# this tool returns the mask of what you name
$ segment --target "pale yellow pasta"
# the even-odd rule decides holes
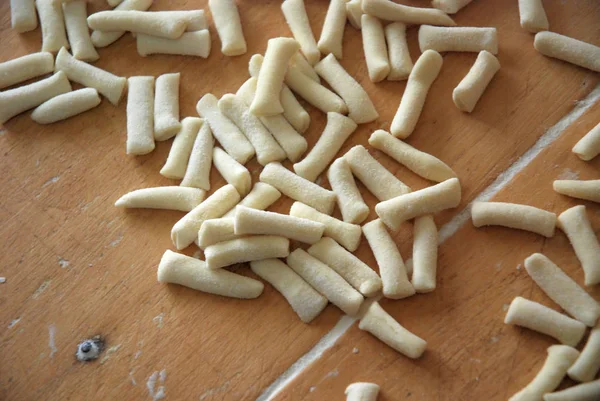
[[[54,0],[36,0],[35,3],[39,17],[42,34],[42,51],[46,52],[57,53],[62,47],[69,49],[69,43],[67,37],[62,7],[61,3],[57,2]]]
[[[427,25],[422,25],[419,29],[418,39],[421,51],[432,50],[439,52],[476,52],[487,51],[493,54],[497,54],[498,50],[497,33],[496,28],[476,27],[439,27]]]
[[[87,4],[85,0],[78,0],[76,1],[71,1],[62,5],[67,34],[70,46],[72,50],[73,56],[77,59],[90,62],[98,60],[99,56],[91,40],[87,22]]]
[[[408,78],[413,67],[413,63],[409,51],[406,36],[406,24],[399,22],[394,22],[385,26],[384,30],[387,43],[389,58],[390,70],[386,80],[404,80]]]
[[[582,139],[578,141],[576,145],[572,148],[572,152],[576,154],[579,158],[585,161],[591,160],[597,156],[600,152],[600,122],[586,134]]]
[[[176,186],[166,186],[162,187],[147,188],[136,190],[128,193],[119,198],[115,203],[115,207],[132,208],[144,208],[174,210],[188,212],[197,206],[204,200],[206,192],[203,190],[195,188],[188,188]]]
[[[315,81],[315,82],[320,83],[320,77],[314,69],[301,52],[302,51],[297,51],[293,56],[290,62],[292,63],[302,72],[308,77]]]
[[[49,124],[66,119],[92,109],[100,104],[101,100],[96,90],[92,88],[84,88],[59,95],[43,103],[34,110],[31,115],[32,120],[40,124]]]
[[[270,185],[262,182],[256,182],[249,194],[240,201],[238,205],[260,210],[265,210],[274,203],[281,197],[281,193],[277,189]],[[234,207],[226,213],[223,217],[229,217],[233,218],[235,215],[235,207]]]
[[[372,82],[377,82],[381,81],[387,77],[390,71],[390,64],[388,56],[388,50],[386,44],[384,29],[381,21],[377,18],[368,14],[363,14],[361,26],[364,52],[368,71],[369,77]]]
[[[13,29],[20,33],[31,31],[37,28],[38,22],[35,5],[35,0],[10,0],[11,18],[11,25]]]
[[[580,199],[582,199],[600,203],[600,180],[555,180],[553,183],[553,189],[557,192],[561,194]]]
[[[175,179],[180,179],[184,178],[192,150],[195,144],[195,140],[204,123],[202,119],[194,117],[187,117],[182,120],[181,129],[173,141],[166,163],[160,171],[160,174],[168,178]],[[193,182],[186,180],[186,186],[195,186],[207,190],[211,187],[206,183],[202,183],[201,179]]]
[[[127,154],[142,155],[149,153],[155,149],[154,132],[154,77],[150,76],[129,77],[128,82],[127,113]]]
[[[379,385],[372,383],[366,383],[358,382],[350,385],[346,388],[345,393],[347,397],[345,401],[376,401],[379,391]]]
[[[190,56],[195,56],[205,58],[209,56],[211,49],[211,39],[208,29],[204,29],[198,31],[186,32],[176,39],[171,39],[142,34],[138,34],[136,37],[137,50],[139,55],[144,57],[149,55],[158,54],[183,55]]]
[[[39,52],[30,54],[0,63],[0,89],[17,84],[30,79],[52,72],[54,68],[54,56],[48,52]]]
[[[412,7],[396,3],[389,0],[362,0],[362,8],[365,13],[385,20],[402,22],[408,25],[421,25],[425,24],[445,26],[455,26],[456,24],[448,15],[439,9],[431,8],[426,8]]]
[[[330,0],[328,9],[324,20],[320,38],[317,44],[319,51],[323,54],[333,54],[337,59],[341,59],[343,54],[342,47],[343,37],[346,20],[346,0]]]
[[[316,64],[319,60],[321,55],[312,31],[303,0],[285,0],[281,6],[285,19],[294,37],[301,46],[301,50],[308,62],[312,65]]]
[[[356,29],[361,29],[362,25],[361,20],[364,13],[362,9],[362,0],[351,0],[346,3],[346,15],[349,23]]]
[[[181,128],[181,124],[179,120],[179,97],[180,73],[167,73],[159,76],[156,81],[154,108],[154,136],[155,140],[160,141],[166,140],[176,135]]]
[[[542,0],[519,0],[518,3],[519,6],[520,22],[521,27],[532,33],[536,33],[542,31],[547,31],[549,28],[549,23],[544,8]]]
[[[338,206],[341,212],[344,221],[353,224],[358,224],[364,221],[367,217],[369,213],[369,208],[363,199],[356,185],[350,166],[344,157],[335,160],[329,168],[327,176],[333,192],[336,194]]]
[[[341,98],[331,91],[322,85],[314,81],[301,72],[296,66],[290,65],[285,76],[285,83],[296,93],[306,100],[310,104],[324,112],[333,112],[344,113],[348,112],[347,106]]]
[[[217,30],[218,35],[221,41],[221,50],[224,55],[229,56],[236,56],[246,53],[247,49],[247,45],[244,36],[241,23],[240,16],[235,0],[209,0],[208,4],[212,15],[213,21]]]
[[[245,196],[250,191],[252,184],[250,173],[243,165],[239,163],[219,147],[214,147],[212,161],[214,165],[226,182],[234,186],[240,195]]]
[[[202,249],[214,244],[242,237],[241,235],[235,235],[234,219],[230,217],[223,217],[221,218],[210,219],[203,222],[199,230],[198,235],[197,245]]]
[[[438,233],[436,225],[432,215],[426,215],[415,218],[414,222],[413,241],[412,278],[412,285],[417,293],[426,293],[435,290],[436,286],[437,261],[438,257]]]
[[[584,382],[588,382],[592,381],[600,370],[600,322],[596,327],[592,329],[585,345],[580,355],[572,366],[568,369],[568,376],[575,381]]]
[[[441,10],[449,14],[453,14],[457,12],[464,7],[472,2],[474,0],[432,0],[432,6]]]
[[[206,259],[207,265],[210,269],[217,269],[235,264],[274,258],[283,258],[289,256],[289,239],[279,236],[260,235],[244,237],[222,242],[208,246],[204,251]]]
[[[488,85],[500,68],[500,64],[495,56],[485,50],[480,52],[475,62],[468,73],[453,91],[453,101],[459,110],[467,112],[472,112],[483,93]]]
[[[556,225],[556,214],[532,206],[500,202],[474,202],[471,209],[473,223],[475,227],[495,225],[529,231],[548,237],[553,237]]]
[[[93,30],[91,36],[91,40],[95,47],[106,47],[113,43],[126,33],[125,31],[107,31]],[[125,11],[131,10],[140,11],[144,11],[150,8],[154,0],[123,0],[114,10]]]
[[[185,31],[189,21],[185,14],[181,13],[172,14],[168,12],[155,12],[131,10],[111,10],[97,12],[90,15],[87,20],[89,27],[94,30],[105,31],[126,31],[171,39],[178,39]]]
[[[552,32],[545,31],[535,34],[534,45],[535,49],[543,55],[561,60],[589,69],[593,71],[600,72],[600,47],[562,35]]]

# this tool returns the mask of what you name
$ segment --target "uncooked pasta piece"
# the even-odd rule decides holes
[[[449,14],[453,14],[457,12],[464,7],[472,2],[474,0],[432,0],[433,7],[437,8]]]
[[[154,12],[131,10],[111,10],[107,11],[101,11],[90,15],[87,20],[89,27],[94,30],[105,31],[127,31],[139,34],[143,34],[161,37],[171,39],[175,39],[181,36],[185,31],[189,21],[185,14],[181,13],[172,14],[167,12]]]
[[[300,45],[301,49],[309,64],[314,65],[319,61],[321,55],[312,31],[303,0],[285,0],[281,6],[285,19],[294,37]]]
[[[407,330],[402,326],[380,306],[378,302],[372,302],[364,316],[360,319],[359,328],[370,333],[383,342],[400,353],[410,358],[415,359],[419,358],[426,349],[427,342]]]
[[[210,269],[217,269],[239,263],[275,258],[283,258],[289,256],[289,239],[279,236],[259,235],[235,239],[218,243],[207,247],[204,251],[206,259],[207,265]]]
[[[379,391],[379,386],[373,383],[369,383],[357,382],[358,383],[353,383],[348,386],[345,391],[346,397],[347,395],[346,401],[376,401]]]
[[[279,163],[269,163],[263,170],[260,175],[260,181],[264,182],[271,185],[287,196],[293,199],[304,203],[313,207],[319,211],[328,215],[332,213],[335,205],[336,196],[333,192],[325,189],[316,184],[305,179],[293,173],[284,167]]]
[[[520,21],[521,27],[532,33],[536,33],[542,31],[547,31],[549,28],[549,23],[543,5],[542,0],[519,0],[518,4],[519,6]]]
[[[600,180],[554,180],[553,187],[555,191],[561,194],[576,198],[587,200],[600,203]]]
[[[163,13],[167,13],[170,15],[178,17],[183,17],[186,21],[186,31],[189,32],[204,30],[208,29],[208,25],[205,14],[204,10],[199,9],[197,10],[190,10],[168,11],[163,11]]]
[[[200,204],[205,198],[205,191],[197,188],[188,188],[177,186],[166,186],[164,187],[158,187],[141,189],[130,192],[124,195],[115,202],[115,207],[132,208],[144,208],[174,210],[188,212]]]
[[[323,235],[325,228],[324,224],[307,219],[283,214],[259,210],[242,206],[235,207],[234,229],[236,235],[252,234],[271,235],[281,236],[294,240],[309,244],[313,244],[320,240]]]
[[[136,38],[138,54],[143,57],[155,54],[162,54],[179,55],[196,56],[206,58],[210,55],[211,45],[210,35],[208,29],[184,33],[179,37],[175,39],[169,39],[143,34],[138,34]]]
[[[565,376],[569,368],[575,361],[579,355],[579,351],[569,346],[563,345],[554,345],[547,348],[548,356],[543,366],[534,379],[524,388],[509,399],[509,401],[526,401],[541,400],[544,395],[551,392],[557,388]]]
[[[154,150],[155,146],[154,137],[154,77],[149,76],[128,77],[127,117],[127,154],[142,155],[149,153]]]
[[[255,151],[253,146],[235,124],[219,111],[218,100],[213,94],[207,93],[198,101],[196,107],[198,114],[208,122],[214,136],[227,153],[240,163],[244,164],[254,156]]]
[[[221,50],[224,55],[229,56],[236,56],[246,53],[247,47],[243,32],[239,14],[235,0],[209,0],[208,4],[212,15],[213,21],[217,30],[218,35],[221,41]]]
[[[328,304],[328,300],[314,289],[287,265],[278,259],[266,259],[266,260],[250,262],[250,266],[253,272],[264,280],[268,282],[283,295],[293,309],[304,323],[309,323],[317,317]]]
[[[200,248],[204,249],[209,246],[221,242],[239,238],[242,236],[235,234],[234,225],[234,218],[223,217],[222,218],[210,219],[203,222],[198,233],[198,238],[197,243]]]
[[[0,92],[0,124],[3,124],[11,118],[25,111],[33,108],[57,96],[71,91],[71,86],[67,77],[63,72],[59,72],[51,76],[31,84]]]
[[[591,130],[580,140],[577,143],[572,149],[572,152],[576,154],[579,158],[585,161],[591,160],[599,154],[600,154],[600,122]]]
[[[404,92],[399,106],[391,125],[391,133],[395,136],[403,139],[408,137],[414,130],[421,114],[429,90],[433,82],[437,78],[442,66],[443,60],[440,54],[432,50],[426,50],[418,59],[409,76],[406,88]]]
[[[369,77],[372,82],[379,82],[387,77],[391,69],[387,49],[384,29],[381,21],[377,18],[368,14],[362,14],[362,32],[363,46]]]
[[[379,117],[379,116],[371,100],[366,92],[363,88],[340,64],[333,55],[329,55],[315,65],[315,71],[327,81],[327,82],[341,97],[348,107],[349,113],[348,117],[358,124],[367,123],[373,121]]]
[[[325,18],[319,40],[317,45],[319,50],[322,54],[332,54],[338,59],[342,59],[342,47],[343,37],[346,20],[346,0],[330,0],[329,6]]]
[[[35,5],[35,0],[11,0],[10,4],[11,14],[11,25],[13,29],[20,33],[31,31],[37,28],[38,23]]]
[[[546,294],[563,309],[578,320],[590,327],[594,326],[600,316],[600,305],[574,281],[567,275],[555,264],[545,256],[539,253],[535,253],[527,258],[524,264],[529,275]]]
[[[179,95],[180,73],[171,73],[160,75],[156,80],[155,96],[154,107],[154,138],[158,141],[163,141],[168,139],[177,134],[181,128],[181,124],[179,120]]]
[[[69,48],[69,44],[66,33],[63,13],[61,3],[54,0],[36,0],[35,3],[39,17],[42,34],[42,52],[57,53],[62,47]]]
[[[321,212],[301,202],[294,202],[290,210],[290,215],[308,219],[318,222],[323,223],[325,227],[324,235],[332,238],[351,252],[354,252],[358,247],[361,237],[361,229],[359,225],[355,225],[348,223],[342,221]]]
[[[333,269],[351,285],[362,294],[367,297],[375,296],[382,288],[382,280],[372,269],[358,258],[349,252],[332,239],[325,236],[307,250],[308,253]]]
[[[243,206],[260,210],[265,210],[274,203],[281,197],[281,193],[277,189],[270,185],[262,182],[255,183],[253,188],[250,192],[237,206]],[[225,214],[224,217],[235,217],[235,208],[233,208]]]
[[[337,273],[331,268],[303,250],[299,248],[289,254],[287,261],[288,266],[298,274],[316,290],[345,313],[351,316],[355,316],[359,311],[361,305],[364,299],[360,293],[351,286]]]
[[[198,232],[202,224],[205,220],[218,218],[222,216],[239,202],[240,198],[239,194],[232,185],[226,185],[220,188],[176,223],[171,232],[171,238],[177,249],[182,249],[188,246],[198,238]]]
[[[536,302],[531,301],[521,297],[516,297],[511,303],[507,312],[504,322],[506,324],[521,326],[552,337],[564,344],[574,347],[580,342],[584,335],[586,328],[585,324],[560,313]]]
[[[376,212],[383,222],[394,231],[398,230],[402,222],[421,216],[436,213],[448,209],[457,207],[461,199],[461,187],[458,178],[452,178],[441,183],[378,203],[375,208]]]
[[[47,52],[39,52],[27,55],[1,63],[0,64],[0,89],[17,84],[30,79],[52,72],[54,68],[54,58],[52,54]]]
[[[355,29],[361,29],[362,25],[361,19],[364,13],[362,9],[362,0],[351,0],[346,3],[346,14],[348,21]]]
[[[532,206],[500,202],[474,202],[471,209],[473,225],[476,227],[495,225],[533,232],[550,238],[554,235],[557,219],[556,214]]]
[[[286,153],[288,159],[293,162],[297,161],[303,155],[307,148],[307,142],[305,138],[295,130],[282,114],[270,116],[263,116],[259,117],[260,120],[273,136]],[[248,107],[251,104],[256,92],[257,78],[251,77],[236,91],[236,96],[240,97]]]
[[[95,61],[99,59],[99,55],[91,41],[87,21],[87,4],[85,0],[78,0],[62,4],[67,34],[70,46],[72,50],[73,56],[77,59],[85,61]]]
[[[195,140],[204,123],[202,119],[193,117],[187,117],[182,120],[182,126],[180,131],[176,136],[172,144],[166,163],[160,171],[160,174],[168,178],[175,179],[180,179],[184,177],[189,163],[190,155],[195,144]],[[191,179],[183,186],[196,186],[191,184],[198,184],[199,188],[207,190],[210,188],[209,184],[205,184],[208,188],[201,187],[202,179],[195,177],[193,181]]]
[[[208,191],[210,188],[210,172],[213,156],[213,136],[209,124],[204,120],[193,142],[193,146],[189,155],[189,160],[185,169],[185,173],[180,184],[180,186],[201,188]],[[182,172],[180,167],[184,167],[183,160],[178,169],[178,173]],[[186,140],[186,155],[189,144]]]
[[[204,261],[167,250],[164,254],[158,268],[158,281],[162,282],[182,285],[200,291],[213,294],[236,298],[249,299],[257,298],[262,292],[265,286],[259,281],[233,273],[223,269],[215,270],[209,269]]]
[[[540,32],[535,35],[534,44],[535,49],[543,55],[561,60],[589,69],[593,71],[600,72],[600,47],[591,44],[549,31]]]
[[[352,171],[353,175],[359,179],[367,189],[381,201],[391,199],[397,196],[408,193],[412,190],[398,179],[374,158],[368,152],[362,145],[357,145],[352,148],[344,155],[344,159],[348,162]]]
[[[345,222],[353,224],[359,224],[365,220],[369,213],[369,208],[363,199],[353,177],[350,167],[346,159],[342,157],[335,160],[329,168],[327,175],[331,187],[337,198],[337,203]]]
[[[285,82],[291,89],[312,105],[325,113],[330,112],[347,113],[348,109],[346,105],[342,99],[334,93],[322,85],[314,81],[301,72],[296,66],[290,65],[286,73]]]
[[[406,24],[399,22],[395,22],[387,25],[384,29],[388,49],[390,70],[387,76],[387,80],[403,80],[407,79],[413,67],[413,63],[409,51],[406,36]]]
[[[258,162],[263,166],[271,162],[282,160],[286,158],[286,153],[279,145],[271,134],[254,114],[252,114],[241,98],[239,98],[232,94],[226,94],[219,100],[218,105],[219,109],[225,116],[233,121],[249,140],[256,152]]]
[[[436,225],[432,215],[425,215],[416,218],[414,222],[413,245],[412,274],[412,285],[417,293],[426,293],[435,290],[436,286],[437,261],[438,255],[438,233]]]
[[[433,50],[439,52],[476,52],[487,51],[493,54],[498,54],[497,32],[495,28],[465,27],[441,27],[426,25],[422,25],[419,29],[419,34],[418,34],[420,50],[423,52],[427,50]]]
[[[294,171],[300,176],[310,181],[315,181],[320,174],[325,170],[327,166],[334,158],[345,142],[356,129],[357,125],[353,120],[338,113],[331,112],[327,114],[327,124],[317,142],[303,160],[293,165]]]
[[[284,111],[280,101],[280,94],[287,69],[291,59],[299,51],[299,45],[297,41],[293,39],[280,37],[282,38],[273,38],[269,40],[261,68],[258,77],[256,93],[250,107],[250,111],[257,116],[270,116],[280,114]]]
[[[226,182],[233,185],[241,196],[245,196],[250,191],[252,184],[250,173],[247,169],[219,147],[215,147],[213,150],[213,154],[212,161],[214,165]]]
[[[368,242],[377,262],[383,286],[383,294],[386,298],[395,299],[400,299],[408,297],[416,293],[408,278],[405,264],[399,251],[394,241],[389,234],[380,219],[376,219],[362,226],[363,233]]]
[[[308,77],[316,82],[320,83],[320,79],[319,76],[300,51],[297,51],[293,56],[291,62],[302,72]]]
[[[394,137],[384,130],[377,130],[369,137],[369,144],[375,148],[383,152],[418,175],[431,181],[440,182],[456,177],[456,173],[452,169],[439,159],[429,154],[416,149],[399,139]]]
[[[453,91],[453,100],[458,109],[465,112],[472,112],[489,83],[500,68],[500,64],[495,56],[485,50],[480,52],[475,62],[468,73]]]
[[[123,31],[104,31],[94,30],[91,35],[91,41],[95,47],[106,47],[113,43],[126,33]],[[125,0],[117,6],[115,10],[124,11],[132,10],[137,11],[144,11],[150,8],[154,0]]]
[[[84,88],[74,91],[65,93],[57,96],[45,102],[39,106],[32,112],[31,117],[34,121],[40,124],[48,124],[63,120],[82,113],[91,109],[99,105],[101,101],[97,91],[92,88]]]
[[[94,88],[114,105],[118,105],[127,84],[127,79],[123,77],[119,77],[106,71],[74,58],[65,48],[62,48],[57,55],[55,63],[55,71],[63,71],[67,76],[69,80],[76,82],[84,86]]]
[[[363,0],[362,4],[362,8],[365,13],[384,20],[402,22],[408,25],[421,25],[426,24],[444,26],[455,26],[456,24],[448,15],[439,9],[431,8],[421,8],[402,5],[389,0]]]
[[[585,286],[591,286],[600,283],[600,244],[596,235],[587,216],[585,206],[580,205],[568,209],[559,215],[558,220],[558,226],[568,237],[581,264],[584,271],[585,281]]]
[[[592,381],[600,370],[600,323],[594,328],[592,329],[585,345],[579,357],[572,366],[568,369],[568,376],[575,381],[584,382]]]
[[[597,401],[600,394],[600,378],[594,381],[574,386],[557,392],[546,394],[544,397],[544,401]]]

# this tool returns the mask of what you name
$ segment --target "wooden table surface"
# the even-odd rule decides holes
[[[303,324],[284,300],[269,284],[257,300],[244,301],[209,295],[178,286],[157,283],[156,267],[164,250],[173,249],[169,231],[182,212],[116,209],[113,204],[122,194],[137,188],[178,184],[158,174],[172,142],[158,143],[155,152],[138,158],[125,155],[125,100],[116,108],[105,100],[97,109],[63,122],[45,126],[34,124],[27,112],[9,121],[0,133],[2,199],[0,206],[2,249],[0,256],[0,275],[7,279],[0,287],[0,400],[67,400],[158,399],[162,390],[167,400],[266,400],[272,393],[264,391],[326,335],[344,315],[331,304],[312,324]],[[382,386],[381,400],[504,400],[530,381],[540,367],[551,341],[541,335],[502,324],[506,306],[518,294],[556,308],[521,268],[525,257],[542,250],[582,285],[582,270],[566,238],[560,231],[550,240],[525,232],[499,228],[474,229],[464,208],[483,191],[495,200],[531,204],[557,213],[580,202],[552,192],[552,181],[558,177],[600,178],[600,159],[585,164],[569,151],[575,142],[600,120],[599,74],[539,55],[532,46],[533,36],[519,27],[517,1],[477,0],[454,17],[460,26],[497,26],[501,68],[472,114],[463,114],[452,104],[451,92],[473,64],[476,54],[446,54],[441,74],[432,86],[422,115],[409,143],[446,161],[460,176],[464,196],[459,207],[435,216],[447,238],[440,248],[438,290],[399,301],[382,300],[382,306],[407,328],[428,341],[428,351],[417,362],[404,357],[353,325],[313,363],[304,369],[289,369],[298,375],[274,397],[281,400],[344,400],[343,389],[353,381],[374,381]],[[139,57],[130,34],[103,50],[96,65],[121,76],[182,72],[181,116],[196,116],[195,103],[206,92],[222,95],[234,91],[248,78],[247,63],[253,53],[264,53],[268,38],[290,34],[277,1],[238,0],[249,53],[233,58],[222,56],[214,25],[210,27],[213,49],[208,59],[174,56]],[[365,144],[374,128],[388,129],[406,82],[371,83],[367,76],[360,32],[346,25],[342,65],[366,88],[381,115],[377,121],[360,126],[340,151],[340,155],[356,144]],[[552,31],[600,45],[600,3],[595,0],[565,1],[544,1]],[[37,51],[41,48],[40,29],[19,36],[10,27],[9,0],[0,1],[0,62]],[[79,341],[100,334],[108,344],[102,356],[93,363],[79,363],[74,356]],[[430,185],[369,146],[369,151],[397,176],[416,189]],[[318,39],[327,5],[325,1],[305,0],[314,33]],[[207,8],[206,1],[157,0],[151,10]],[[306,137],[312,147],[326,123],[324,114],[310,107],[312,122]],[[405,259],[412,253],[411,227],[408,223],[394,236]],[[600,231],[600,206],[584,201],[596,232]],[[356,255],[377,270],[373,257],[364,239]],[[408,34],[413,61],[419,56],[415,27]],[[270,210],[287,213],[292,201],[282,198]],[[215,170],[210,174],[213,190],[225,183]],[[247,165],[256,181],[261,167],[254,159]],[[100,0],[89,3],[90,13],[107,7]],[[372,213],[376,200],[361,187]],[[253,277],[246,265],[233,270]],[[427,7],[427,0],[404,2]],[[600,301],[599,288],[589,290]],[[191,255],[198,250],[191,247],[184,252]]]

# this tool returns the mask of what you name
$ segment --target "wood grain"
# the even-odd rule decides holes
[[[0,206],[2,249],[0,275],[8,279],[0,288],[0,400],[151,398],[145,383],[153,373],[166,369],[165,389],[168,399],[253,400],[334,325],[342,313],[331,306],[309,326],[302,323],[270,285],[261,297],[252,301],[230,300],[156,282],[156,267],[164,250],[172,247],[168,232],[182,214],[178,212],[116,209],[113,204],[122,194],[138,188],[177,183],[158,175],[171,143],[160,143],[151,155],[129,158],[125,153],[125,101],[115,108],[104,100],[96,110],[47,127],[32,123],[28,112],[9,121],[0,133],[2,202]],[[502,305],[533,286],[507,266],[542,244],[534,235],[469,230],[467,226],[443,247],[440,290],[399,303],[383,304],[408,327],[429,340],[433,350],[421,361],[410,363],[354,328],[333,351],[359,346],[361,362],[343,365],[330,353],[281,397],[339,399],[345,386],[361,372],[372,372],[384,387],[384,398],[403,399],[405,389],[439,399],[474,398],[475,394],[494,400],[505,393],[508,374],[514,372],[511,390],[526,382],[544,347],[535,336],[523,347],[524,337],[499,325]],[[475,54],[445,54],[443,69],[431,91],[416,130],[408,142],[446,161],[458,174],[464,187],[461,209],[598,84],[598,74],[541,56],[533,48],[531,35],[519,28],[516,2],[477,1],[455,16],[458,24],[498,27],[502,68],[471,115],[460,113],[452,104],[451,93],[475,59]],[[240,0],[239,7],[250,52],[234,59],[222,55],[214,26],[210,26],[213,50],[208,59],[173,56],[139,57],[130,34],[103,50],[96,65],[121,76],[182,72],[181,116],[196,116],[195,102],[208,91],[218,96],[235,91],[248,76],[247,63],[252,53],[264,53],[268,38],[290,34],[279,8],[281,2]],[[357,144],[366,145],[369,134],[376,128],[388,129],[404,89],[405,82],[369,82],[359,32],[347,25],[344,38],[344,67],[365,86],[381,115],[376,122],[359,127],[339,154]],[[552,30],[598,44],[600,5],[592,0],[546,4]],[[9,0],[0,0],[0,61],[40,50],[40,29],[20,36],[10,29]],[[97,363],[81,364],[73,358],[78,342],[98,333],[106,337],[108,349]],[[533,203],[542,193],[551,194],[550,172],[543,165],[533,172],[527,193],[516,191],[505,199]],[[405,182],[416,188],[429,185],[372,148],[371,153]],[[328,3],[306,0],[312,28],[318,38]],[[157,0],[151,10],[207,8],[206,1]],[[311,147],[326,124],[324,114],[310,108],[312,123],[306,137]],[[403,255],[410,255],[410,230],[410,226],[396,234]],[[307,391],[329,367],[340,369],[312,394]],[[413,61],[419,55],[415,27],[408,34]],[[376,265],[364,240],[357,254],[372,266]],[[283,198],[270,209],[287,213],[291,201]],[[555,199],[559,207],[569,202],[558,195],[543,195],[542,203]],[[214,169],[210,174],[213,190],[225,183]],[[447,222],[456,211],[437,215],[438,225]],[[90,12],[106,8],[104,1],[90,2]],[[255,181],[260,170],[255,160],[248,164]],[[563,267],[576,272],[572,252]],[[507,346],[495,346],[491,339],[503,335]],[[494,263],[504,257],[502,273],[497,274]],[[234,269],[252,276],[246,265]],[[366,193],[366,200],[372,208],[376,200]],[[471,357],[485,362],[485,366],[469,362]],[[425,6],[426,1],[405,2]],[[473,379],[485,371],[485,379]],[[561,151],[575,164],[564,147]]]

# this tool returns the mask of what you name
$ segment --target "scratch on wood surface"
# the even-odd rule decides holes
[[[51,284],[51,280],[45,280],[34,292],[31,297],[33,299],[37,299],[50,285]]]

